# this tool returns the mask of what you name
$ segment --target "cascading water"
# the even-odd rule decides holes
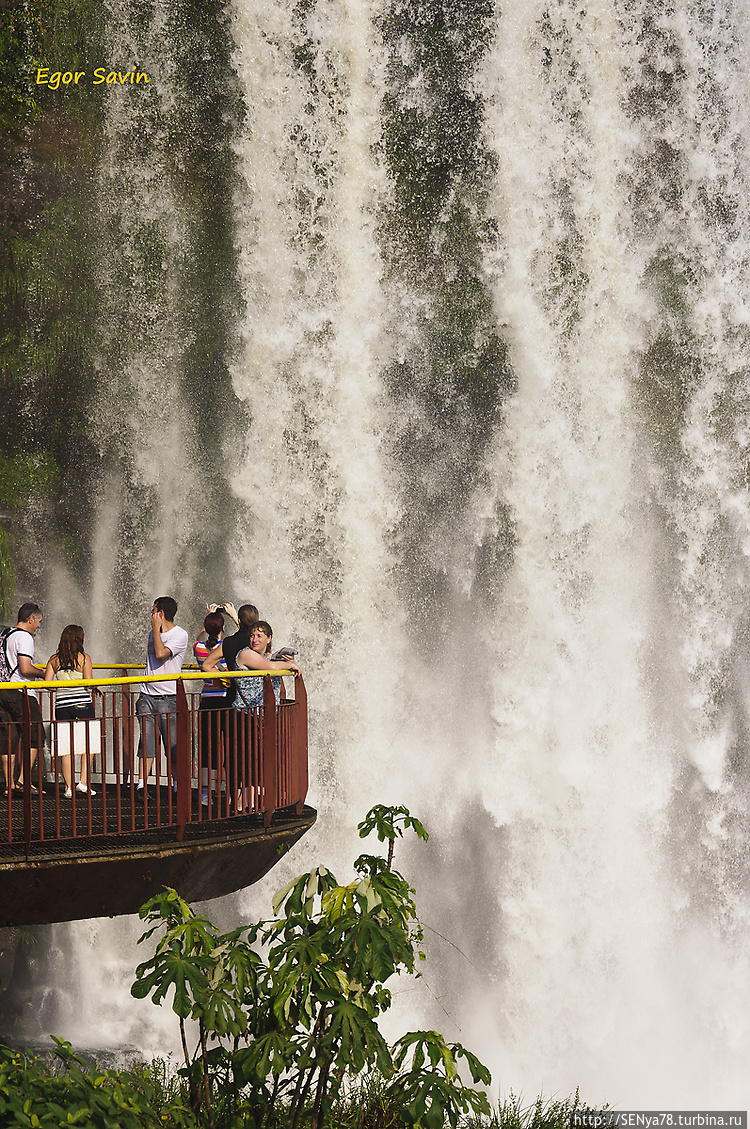
[[[397,997],[398,1018],[457,1036],[491,1065],[500,1091],[571,1093],[632,1108],[737,1108],[747,1104],[746,1059],[750,1049],[747,864],[748,483],[747,13],[731,5],[516,0],[512,5],[360,0],[265,4],[236,0],[226,9],[244,118],[231,114],[238,315],[223,350],[233,387],[223,402],[248,427],[198,448],[190,381],[181,374],[194,224],[181,217],[158,141],[179,67],[150,63],[162,76],[151,153],[118,158],[120,141],[140,128],[111,103],[102,173],[118,258],[108,268],[103,362],[116,370],[114,461],[98,514],[100,649],[106,650],[105,610],[113,600],[131,622],[120,634],[132,646],[154,586],[176,584],[184,624],[196,630],[204,598],[252,599],[273,622],[278,640],[299,644],[311,701],[312,801],[321,813],[316,829],[262,885],[216,908],[224,916],[267,911],[267,893],[313,857],[342,868],[358,847],[353,825],[372,802],[406,802],[433,832],[429,846],[402,853],[428,927],[430,962],[421,989]],[[109,12],[113,51],[128,56],[175,34],[157,4],[149,24]],[[86,952],[107,950],[108,973],[134,963],[131,926],[117,956],[119,925],[84,923],[69,930]],[[197,546],[205,547],[207,464],[221,481],[222,551],[206,563]],[[121,1032],[128,1029],[127,976],[107,1000]],[[123,281],[159,266],[163,283],[143,296]],[[125,1040],[157,1048],[139,1008]],[[82,995],[94,998],[95,961],[81,961]],[[161,263],[138,259],[152,235]],[[141,503],[152,517],[133,535]],[[171,534],[152,537],[157,512]],[[152,547],[176,545],[158,564]]]
[[[235,4],[234,33],[238,48],[238,69],[250,114],[238,149],[243,180],[239,202],[243,256],[239,267],[246,307],[241,354],[232,369],[236,395],[249,405],[252,427],[247,455],[230,468],[233,487],[248,515],[232,552],[237,589],[250,593],[261,608],[273,608],[274,629],[298,638],[320,714],[319,770],[338,794],[336,808],[352,820],[364,794],[373,794],[391,742],[384,703],[395,698],[398,660],[384,663],[381,639],[387,623],[394,645],[400,624],[393,608],[387,535],[396,509],[384,464],[385,409],[379,375],[388,351],[384,342],[380,263],[374,237],[376,195],[383,178],[371,155],[377,136],[377,97],[370,71],[377,65],[367,4],[353,2],[321,6],[307,20],[278,6],[260,14],[255,3]],[[308,73],[293,66],[294,53],[316,51]],[[340,749],[358,747],[358,758],[340,758]],[[318,798],[325,814],[327,787]]]
[[[493,740],[480,762],[484,803],[506,832],[499,876],[503,961],[511,974],[494,1002],[513,1034],[510,1055],[529,1082],[544,1061],[546,1084],[555,1089],[576,1077],[585,1093],[632,1103],[740,1103],[747,1098],[741,1067],[747,1050],[744,882],[746,836],[735,815],[746,794],[741,747],[722,744],[729,731],[718,688],[727,683],[728,645],[740,629],[747,578],[746,438],[747,387],[742,356],[747,258],[742,219],[730,202],[740,198],[746,145],[738,37],[714,10],[689,14],[604,4],[517,5],[501,19],[500,35],[483,68],[489,144],[498,153],[498,178],[491,206],[502,234],[489,260],[498,317],[506,327],[518,391],[509,403],[487,467],[496,500],[511,508],[515,545],[513,567],[491,628]],[[735,771],[722,772],[721,758],[730,754]]]

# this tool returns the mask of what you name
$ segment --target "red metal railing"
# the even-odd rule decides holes
[[[263,704],[254,710],[201,709],[199,694],[185,692],[185,683],[204,676],[187,674],[177,679],[176,712],[164,716],[163,733],[156,741],[153,767],[145,790],[138,789],[140,724],[135,712],[136,696],[131,688],[141,677],[101,680],[94,695],[96,719],[87,721],[55,721],[49,688],[38,690],[43,723],[31,721],[28,689],[18,691],[22,701],[22,722],[0,720],[0,754],[12,780],[20,777],[24,786],[7,791],[0,801],[0,849],[4,841],[30,852],[32,844],[135,834],[170,827],[179,841],[190,823],[208,824],[260,814],[268,827],[275,811],[290,808],[300,815],[307,792],[307,696],[302,676],[294,678],[295,697],[276,703],[269,676],[263,676]],[[69,758],[71,795],[66,796],[65,763],[58,750],[74,750]],[[88,780],[90,791],[78,790],[82,775]],[[32,750],[38,751],[32,766]],[[0,772],[0,789],[5,782]]]

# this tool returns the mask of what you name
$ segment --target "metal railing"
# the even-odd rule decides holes
[[[207,708],[207,700],[192,690],[199,682],[216,679],[217,675],[185,672],[168,680],[177,682],[176,709],[170,714],[148,716],[156,736],[153,766],[145,788],[139,789],[141,764],[139,739],[142,731],[132,687],[150,681],[165,682],[164,677],[137,675],[67,681],[0,684],[0,688],[20,691],[21,721],[0,720],[0,752],[12,782],[19,775],[23,788],[9,788],[0,801],[0,842],[23,847],[27,858],[33,844],[76,846],[70,841],[115,836],[137,836],[165,829],[166,836],[182,840],[188,823],[208,825],[259,814],[267,828],[275,811],[290,809],[301,814],[308,787],[307,740],[307,694],[301,674],[294,678],[294,699],[282,697],[277,705],[269,675],[263,672],[220,672],[221,679],[253,676],[263,678],[263,704],[249,710]],[[94,687],[95,716],[94,720],[55,721],[53,696],[63,687]],[[32,688],[39,696],[43,722],[32,722],[28,691]],[[82,775],[88,782],[88,791],[78,790]],[[67,788],[63,770],[68,767],[71,788]],[[134,669],[134,665],[96,669]]]

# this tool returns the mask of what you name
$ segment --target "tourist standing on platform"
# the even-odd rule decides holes
[[[237,685],[234,703],[235,717],[229,720],[229,756],[228,777],[231,797],[237,813],[247,812],[253,806],[257,781],[255,777],[255,759],[257,754],[259,713],[263,700],[263,681],[261,677],[232,679]],[[272,646],[272,630],[268,622],[258,620],[250,630],[250,643],[235,657],[235,669],[270,672],[280,670],[290,670],[297,674],[300,668],[294,661],[271,659],[268,654]],[[205,660],[202,670],[207,671],[217,668],[218,647]],[[282,684],[281,676],[271,678],[275,699],[279,701]]]
[[[34,664],[34,636],[42,621],[41,609],[36,603],[26,602],[19,608],[17,625],[6,633],[0,642],[4,649],[10,682],[22,682],[44,678],[45,669]],[[42,732],[42,716],[37,694],[34,690],[29,690],[29,701],[31,725],[31,767],[35,762]],[[0,707],[20,728],[23,718],[23,694],[21,690],[0,690]],[[13,788],[13,770],[6,754],[3,758],[7,789]],[[23,788],[23,768],[17,786]],[[32,793],[36,792],[34,785],[29,781]]]
[[[217,770],[220,766],[219,762],[222,736],[224,732],[223,714],[218,712],[226,709],[229,680],[212,679],[203,683],[199,706],[201,745],[200,750],[202,797],[202,804],[209,805],[209,770]],[[206,605],[209,611],[204,620],[203,629],[193,647],[193,652],[200,669],[211,652],[220,646],[224,629],[224,617],[216,605]]]
[[[13,780],[14,767],[19,741],[19,729],[6,705],[0,704],[0,748],[2,752],[0,753],[6,790],[2,795],[7,795],[16,790]]]
[[[189,639],[187,632],[174,623],[178,605],[170,595],[156,599],[151,612],[151,629],[148,640],[146,675],[164,675],[164,681],[143,682],[136,706],[140,727],[138,755],[141,761],[141,774],[137,788],[142,797],[156,752],[156,730],[158,726],[164,750],[170,749],[171,766],[176,758],[177,727],[176,722],[176,680],[168,680],[166,676],[180,674]]]
[[[229,601],[223,605],[207,604],[209,612],[224,611],[238,627],[238,631],[233,635],[224,638],[220,644],[211,651],[212,669],[221,663],[229,670],[238,670],[236,655],[242,650],[250,646],[252,629],[259,619],[259,613],[256,606],[249,604],[241,605],[238,611]],[[225,773],[230,785],[230,796],[235,794],[234,784],[237,774],[236,764],[238,752],[237,745],[237,717],[229,724],[229,716],[224,713],[225,761]],[[234,680],[226,680],[230,682],[226,692],[225,705],[230,708],[235,698]],[[208,668],[203,664],[202,669]]]
[[[274,660],[270,658],[273,636],[270,624],[259,620],[252,629],[250,646],[239,653],[236,660],[238,669],[271,671],[280,669],[289,670],[299,673],[300,667],[290,659]],[[259,709],[263,701],[263,679],[258,677],[236,679],[237,689],[234,708],[240,710]],[[282,685],[281,676],[272,676],[271,681],[276,702],[279,702]],[[284,652],[294,653],[285,648]]]
[[[254,625],[259,621],[259,613],[256,606],[248,604],[242,605],[237,612],[230,602],[223,605],[206,605],[209,611],[224,610],[234,621],[239,629],[235,634],[224,638],[216,654],[216,661],[223,659],[228,670],[237,670],[236,656],[242,650],[250,646],[251,633]],[[227,705],[231,705],[236,695],[232,679],[227,694]]]
[[[60,759],[66,788],[64,797],[72,798],[75,770],[74,758],[81,755],[81,772],[77,790],[95,796],[97,792],[89,786],[90,770],[94,757],[101,753],[101,723],[96,720],[92,691],[85,687],[67,687],[54,692],[55,737],[54,752]],[[45,681],[67,682],[93,678],[91,657],[84,651],[84,631],[81,626],[70,624],[63,629],[56,653],[48,661],[45,674]]]

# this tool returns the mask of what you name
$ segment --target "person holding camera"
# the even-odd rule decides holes
[[[216,660],[223,659],[228,670],[237,670],[236,656],[242,650],[250,646],[250,640],[253,627],[259,620],[259,613],[256,606],[249,604],[241,605],[238,611],[230,601],[223,604],[205,604],[208,612],[223,612],[231,618],[239,629],[236,633],[222,639],[216,654]],[[226,694],[226,705],[231,706],[235,696],[235,690],[232,679]]]
[[[161,675],[164,680],[143,683],[136,704],[136,710],[141,730],[137,755],[141,761],[141,772],[137,790],[138,798],[143,798],[156,751],[157,727],[165,751],[170,748],[170,766],[165,775],[170,776],[174,770],[177,740],[176,711],[176,680],[167,678],[180,673],[189,640],[187,632],[175,624],[178,603],[169,595],[155,600],[151,610],[151,628],[148,638],[146,675]]]

